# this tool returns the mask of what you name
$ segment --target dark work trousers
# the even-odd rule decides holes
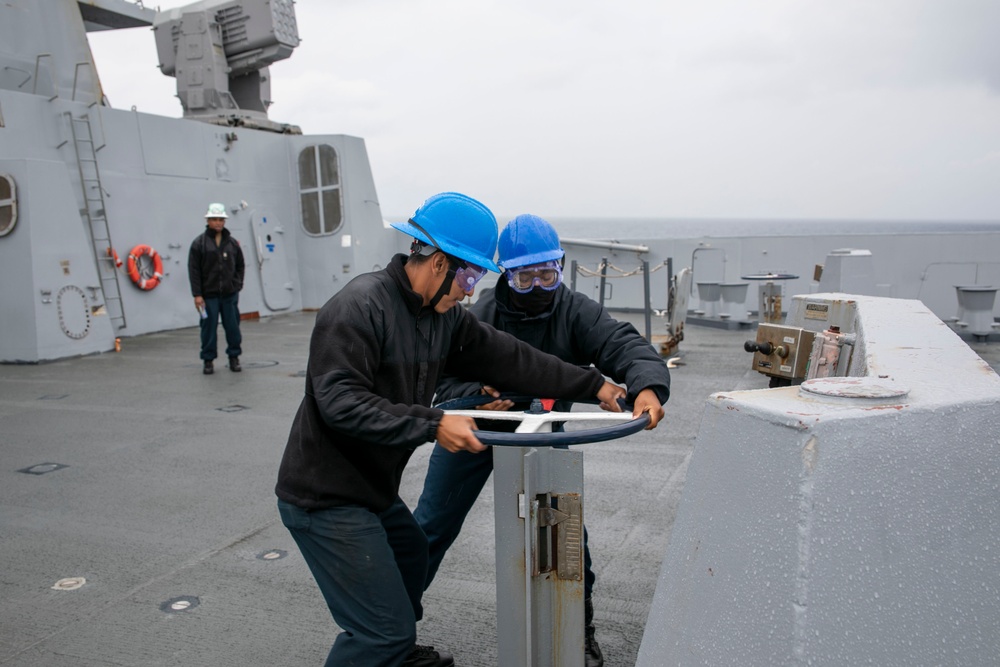
[[[480,453],[462,451],[451,453],[436,443],[430,458],[422,492],[418,501],[414,516],[427,537],[429,548],[428,573],[425,587],[429,587],[447,551],[458,536],[465,519],[493,470],[492,448]],[[584,527],[585,598],[590,599],[596,577],[593,572],[586,527]],[[566,450],[566,445],[555,447]]]
[[[380,514],[356,505],[309,511],[280,500],[278,506],[282,521],[296,542],[324,597],[335,622],[343,630],[337,637],[326,659],[326,666],[361,665],[368,667],[396,667],[402,663],[416,643],[416,622],[422,618],[421,600],[427,568],[427,540],[403,500],[397,497],[393,504]]]
[[[201,319],[201,359],[205,361],[214,360],[217,356],[217,329],[220,316],[225,333],[227,345],[226,353],[228,357],[239,357],[242,351],[241,347],[240,316],[238,306],[239,292],[220,297],[204,297],[206,317]]]

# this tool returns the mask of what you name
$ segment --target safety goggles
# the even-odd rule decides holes
[[[466,262],[445,253],[449,260],[451,267],[455,272],[454,282],[466,292],[471,292],[479,281],[486,275],[487,269]],[[414,238],[410,250],[411,254],[425,255],[429,256],[441,249]]]
[[[488,270],[475,265],[463,262],[455,271],[454,282],[465,292],[471,292],[479,281],[486,275]]]
[[[506,271],[509,286],[515,291],[522,294],[530,292],[536,285],[547,291],[555,290],[562,283],[562,267],[558,261],[555,260]]]

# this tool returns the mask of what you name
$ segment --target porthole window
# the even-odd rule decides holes
[[[331,145],[308,146],[299,154],[298,163],[302,219],[303,226],[308,235],[326,235],[334,233],[343,225],[343,211],[339,172],[339,161],[337,153]]]
[[[4,236],[10,233],[16,225],[17,219],[17,207],[16,188],[13,178],[5,174],[0,174],[0,237]]]

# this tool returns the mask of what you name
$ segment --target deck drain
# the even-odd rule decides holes
[[[240,405],[233,405],[217,408],[218,411],[227,412],[237,412],[249,409],[248,407]]]
[[[274,549],[267,551],[263,552],[257,555],[257,558],[261,560],[276,560],[281,559],[287,556],[287,551],[278,549]]]
[[[160,610],[168,613],[172,613],[188,611],[196,607],[200,604],[200,598],[193,596],[180,596],[164,601],[160,606]]]
[[[58,580],[51,588],[53,590],[66,591],[79,589],[86,583],[86,579],[83,577],[71,577]]]
[[[290,373],[290,377],[306,377],[307,373],[307,371],[305,370],[301,370],[295,373],[291,374]]]
[[[48,462],[38,464],[25,468],[17,470],[17,472],[36,475],[41,475],[68,467],[68,465]]]

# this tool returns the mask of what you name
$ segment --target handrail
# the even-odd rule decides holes
[[[612,250],[619,250],[640,253],[648,253],[650,250],[648,246],[644,245],[623,244],[616,241],[597,241],[567,238],[563,237],[561,241],[563,245],[571,245]]]
[[[43,57],[54,58],[51,53],[40,53],[36,57],[33,86],[32,90],[32,94],[38,94],[37,91],[38,76],[40,61]],[[48,99],[51,101],[58,98],[58,89],[54,81],[53,83],[53,88],[54,92],[53,96]]]

